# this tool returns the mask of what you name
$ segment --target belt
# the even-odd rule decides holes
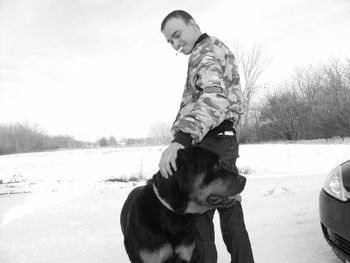
[[[226,131],[216,134],[219,135],[224,135],[231,136],[235,136],[235,132],[233,131]]]

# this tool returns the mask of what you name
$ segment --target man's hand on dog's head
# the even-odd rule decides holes
[[[172,142],[163,152],[159,163],[159,168],[161,173],[164,178],[168,178],[168,177],[173,175],[173,171],[177,171],[176,162],[177,154],[177,150],[185,148],[183,145],[176,142]]]

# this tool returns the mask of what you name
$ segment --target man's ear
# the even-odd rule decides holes
[[[199,29],[199,28],[198,24],[193,20],[195,19],[190,19],[189,22],[190,25]]]

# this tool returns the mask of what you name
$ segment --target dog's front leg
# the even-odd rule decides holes
[[[184,261],[189,263],[192,257],[195,246],[195,242],[193,241],[190,243],[182,243],[176,246],[175,249],[175,254]]]

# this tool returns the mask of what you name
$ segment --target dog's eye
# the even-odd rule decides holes
[[[213,167],[214,172],[215,171],[219,170],[220,166],[219,162],[218,164],[217,162]]]

